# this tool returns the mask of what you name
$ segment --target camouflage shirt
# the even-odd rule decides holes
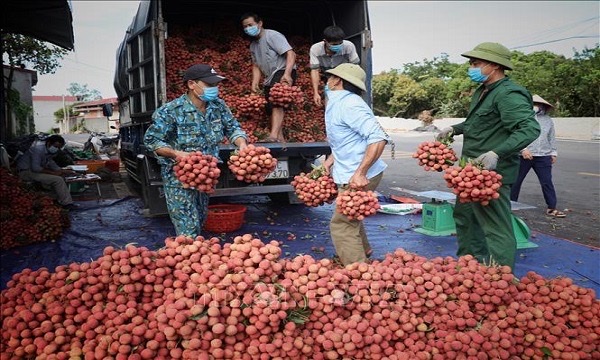
[[[158,108],[153,115],[153,123],[147,130],[144,137],[144,142],[149,150],[154,151],[160,148],[166,147],[185,152],[200,151],[204,154],[212,155],[218,158],[220,144],[224,138],[228,138],[230,143],[234,143],[238,137],[248,138],[239,123],[233,116],[230,110],[223,100],[219,99],[207,103],[205,115],[195,107],[186,94]],[[157,156],[159,162],[162,166],[163,177],[172,174],[171,169],[175,159]]]

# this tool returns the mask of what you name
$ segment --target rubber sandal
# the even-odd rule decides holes
[[[546,215],[558,218],[562,218],[566,217],[566,214],[556,209],[549,209],[546,211]]]
[[[370,248],[366,253],[366,257],[369,258],[372,256],[373,252],[372,248],[371,250]]]

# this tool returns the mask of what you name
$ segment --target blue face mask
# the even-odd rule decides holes
[[[488,78],[488,75],[484,75],[481,70],[489,65],[489,63],[482,68],[471,68],[471,66],[468,70],[468,75],[472,81],[476,82],[477,83],[481,83],[485,82]]]
[[[58,152],[59,149],[57,147],[51,146],[48,148],[48,152],[51,154],[54,154]]]
[[[328,84],[325,84],[324,88],[324,92],[325,96],[329,96],[330,92],[331,94],[331,89],[330,91]]]
[[[260,31],[257,25],[253,25],[253,26],[246,27],[244,30],[245,33],[250,36],[255,37],[260,33]]]
[[[338,44],[336,45],[329,45],[328,48],[331,51],[335,53],[337,53],[341,52],[343,46],[342,44]]]
[[[202,95],[198,97],[203,101],[207,102],[212,101],[218,98],[219,91],[218,86],[213,86],[215,87],[205,87]]]

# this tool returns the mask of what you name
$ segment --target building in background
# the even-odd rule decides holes
[[[35,128],[37,132],[54,133],[69,133],[70,128],[62,126],[70,123],[67,118],[68,114],[67,107],[76,103],[78,97],[67,95],[41,96],[33,95],[33,107]],[[63,119],[56,119],[54,113],[63,108]]]
[[[119,111],[117,98],[109,98],[79,103],[73,107],[73,111],[77,116],[77,120],[80,125],[83,125],[83,128],[79,127],[83,132],[87,131],[111,133],[118,133],[119,125]]]
[[[2,95],[3,101],[2,121],[0,121],[0,138],[4,139],[27,134],[34,132],[32,91],[32,87],[36,85],[38,80],[36,71],[26,69],[23,67],[14,67],[3,65],[3,89],[11,89],[6,95],[6,99]]]

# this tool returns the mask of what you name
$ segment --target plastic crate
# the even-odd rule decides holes
[[[101,160],[79,160],[74,162],[77,165],[87,165],[88,167],[88,172],[92,173],[96,173],[100,168],[105,167],[105,161]]]
[[[217,205],[209,205],[208,210],[207,218],[203,228],[208,231],[213,232],[222,233],[231,232],[239,229],[243,223],[246,210],[246,206],[234,204],[221,204]]]

